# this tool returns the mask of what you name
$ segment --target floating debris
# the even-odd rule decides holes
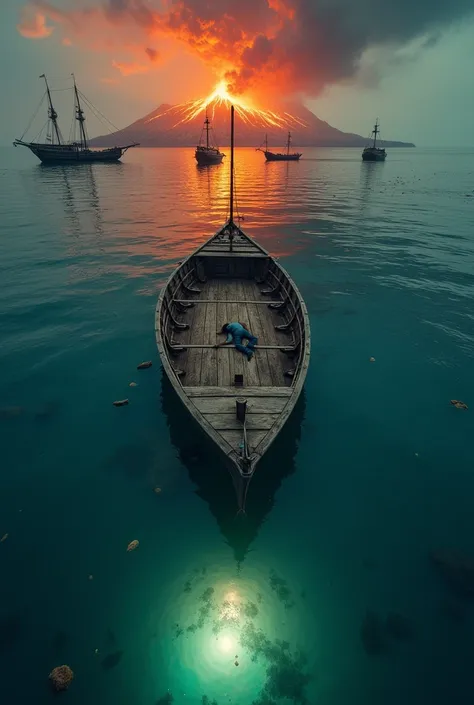
[[[463,402],[462,401],[453,399],[454,400],[450,400],[451,405],[452,405],[459,409],[467,410],[468,408],[467,404],[466,404]]]
[[[132,381],[132,382],[129,383],[129,387],[137,387],[138,385],[137,383]]]
[[[67,690],[74,677],[74,673],[68,665],[63,665],[53,669],[49,675],[49,679],[53,688],[57,691]]]
[[[122,400],[118,400],[113,402],[113,405],[117,407],[124,406],[129,404],[129,400],[128,399],[124,399]]]
[[[374,357],[370,357],[369,360],[369,362],[373,363],[374,361],[375,363],[375,359]]]
[[[146,361],[141,363],[137,366],[137,370],[147,369],[151,367],[152,367],[152,361]]]
[[[155,487],[154,489],[154,493],[157,494],[161,494],[162,490],[160,487]]]
[[[237,666],[239,666],[239,662],[236,660],[234,665]]]
[[[99,649],[97,647],[94,652],[96,655],[99,653]]]
[[[6,533],[1,537],[0,542],[0,543],[5,541],[8,537],[9,535],[10,534]]]
[[[138,540],[134,540],[130,542],[127,547],[127,552],[129,552],[134,550],[139,546],[139,542]]]

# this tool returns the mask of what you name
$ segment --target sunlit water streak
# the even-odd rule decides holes
[[[432,548],[454,547],[474,554],[472,410],[474,403],[473,264],[474,152],[392,149],[385,164],[362,164],[358,150],[306,150],[300,163],[266,164],[261,153],[248,149],[236,150],[237,200],[242,226],[288,268],[304,295],[312,321],[313,353],[304,402],[287,434],[251,485],[249,518],[237,524],[232,490],[218,463],[177,410],[162,384],[154,338],[154,309],[158,292],[172,268],[220,226],[228,212],[229,161],[212,169],[197,168],[191,150],[130,150],[121,164],[43,169],[21,150],[5,149],[1,156],[0,282],[1,365],[0,396],[0,536],[9,535],[0,545],[0,671],[3,702],[49,702],[47,675],[53,666],[69,662],[77,676],[66,697],[71,704],[152,705],[172,691],[177,705],[198,705],[204,695],[220,704],[247,705],[265,696],[279,705],[288,705],[285,694],[322,705],[372,703],[420,705],[468,701],[472,614],[459,625],[444,616],[464,605],[446,591],[428,561]],[[361,641],[361,625],[368,608],[384,619],[389,611],[400,611],[413,622],[416,638],[399,644],[384,635],[385,656],[367,656]],[[464,400],[471,408],[463,412],[449,405],[450,398]],[[138,373],[138,362],[153,359],[153,369]],[[111,401],[128,397],[131,405],[116,410]],[[132,539],[141,541],[136,552],[125,551]]]

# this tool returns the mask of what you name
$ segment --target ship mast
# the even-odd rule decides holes
[[[84,112],[82,109],[76,84],[74,74],[72,74],[74,86],[75,100],[75,117],[78,122],[80,127],[80,144],[85,150],[87,147],[87,137],[84,124],[85,120]]]
[[[207,105],[206,107],[205,127],[206,131],[206,147],[209,151],[209,122],[207,110]]]
[[[287,150],[287,155],[289,155],[290,146],[291,138],[291,134],[292,133],[288,132]]]
[[[378,119],[377,117],[373,132],[374,136],[374,140],[373,147],[375,150],[377,134],[380,132],[379,127]]]
[[[265,135],[265,151],[268,151],[268,141],[267,132]]]
[[[233,213],[234,205],[233,201],[234,191],[234,107],[232,104],[231,109],[231,151],[230,174],[230,213],[229,224],[232,225],[233,223]],[[232,245],[232,239],[231,241],[231,247]]]
[[[62,144],[62,137],[57,121],[58,115],[53,106],[52,101],[50,89],[47,80],[46,75],[42,74],[39,78],[44,78],[45,81],[49,107],[48,110],[48,116],[51,120],[54,132],[52,135],[52,142],[54,145],[54,134],[56,137],[58,146]]]

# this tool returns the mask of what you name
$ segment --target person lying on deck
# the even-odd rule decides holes
[[[223,324],[221,331],[222,333],[227,334],[227,339],[222,343],[216,345],[216,348],[233,342],[236,349],[245,355],[246,355],[248,361],[250,361],[254,353],[255,346],[259,339],[251,333],[241,322],[232,322]],[[248,341],[247,346],[242,345],[243,339]]]

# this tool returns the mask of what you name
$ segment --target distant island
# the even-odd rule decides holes
[[[247,121],[236,115],[236,145],[246,147],[258,147],[263,141],[266,132],[269,144],[273,147],[280,147],[286,143],[288,129],[292,130],[292,144],[299,147],[364,147],[370,139],[356,134],[342,132],[321,120],[303,105],[285,107],[280,113],[288,117],[288,125],[280,127],[272,126],[252,115]],[[174,106],[163,103],[154,111],[119,131],[90,140],[90,145],[98,147],[111,147],[117,144],[126,144],[136,141],[143,147],[194,147],[199,140],[205,115],[201,112],[189,120],[183,121],[183,106]],[[211,105],[209,111],[218,145],[223,146],[229,145],[230,126],[228,105]],[[381,140],[384,147],[415,147],[414,143],[385,140]],[[368,134],[373,125],[368,124]],[[291,118],[294,114],[298,119]]]

